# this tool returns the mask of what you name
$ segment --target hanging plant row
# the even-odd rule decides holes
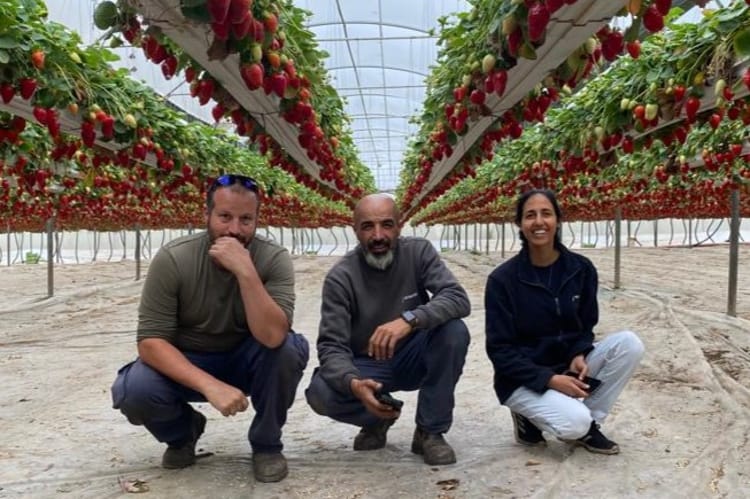
[[[428,80],[428,94],[420,120],[421,128],[407,155],[398,192],[402,210],[409,216],[428,205],[462,179],[472,175],[477,165],[491,158],[495,147],[499,142],[520,137],[526,124],[543,121],[547,110],[557,99],[588,77],[600,62],[613,60],[625,52],[625,39],[632,39],[641,23],[654,32],[661,29],[672,2],[659,0],[651,3],[629,2],[619,13],[633,18],[632,28],[625,34],[606,26],[605,22],[619,11],[615,3],[548,0],[522,2],[485,1],[476,3],[470,12],[458,15],[456,25],[450,26],[443,19],[440,41],[444,46],[440,53],[438,64]]]
[[[284,150],[275,155],[273,163],[295,175],[297,180],[331,198],[351,204],[365,193],[375,190],[373,175],[357,158],[340,97],[328,83],[321,59],[325,55],[318,50],[312,34],[303,27],[307,13],[285,2],[274,0],[120,0],[99,2],[95,14],[97,27],[108,29],[107,36],[122,36],[122,41],[142,48],[147,58],[160,66],[166,78],[172,78],[183,70],[192,95],[203,105],[212,105],[211,113],[216,121],[231,120],[237,134],[266,149]]]
[[[12,230],[41,230],[47,218],[55,215],[59,229],[120,229],[133,226],[156,227],[203,225],[203,201],[208,180],[224,170],[250,174],[258,179],[268,197],[262,223],[298,226],[325,225],[348,219],[349,207],[327,199],[293,180],[287,173],[269,166],[265,159],[219,130],[194,121],[165,104],[162,97],[128,77],[125,70],[115,71],[107,64],[117,58],[103,47],[80,47],[80,38],[62,26],[46,21],[46,8],[41,1],[7,2],[0,6],[0,23],[7,28],[0,39],[0,223]]]
[[[492,161],[482,164],[474,179],[465,180],[414,218],[412,223],[435,223],[507,220],[513,215],[508,210],[518,193],[533,186],[555,188],[578,218],[611,219],[615,205],[633,217],[724,216],[728,213],[728,194],[733,188],[747,190],[750,176],[748,165],[747,126],[750,122],[750,106],[746,97],[750,89],[750,74],[744,61],[750,51],[750,8],[742,1],[709,14],[698,24],[675,24],[639,45],[638,58],[622,57],[585,86],[583,90],[562,100],[559,106],[549,111],[546,120],[524,133],[522,138],[499,149]]]

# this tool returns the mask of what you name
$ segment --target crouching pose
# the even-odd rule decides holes
[[[595,343],[593,329],[598,321],[597,287],[598,281],[597,271],[588,259],[567,249],[561,242],[561,211],[553,193],[547,190],[533,190],[522,195],[517,204],[515,222],[519,227],[523,247],[519,253],[496,268],[488,278],[485,293],[486,325],[486,350],[494,368],[494,387],[500,402],[511,410],[516,441],[525,445],[545,445],[544,432],[597,453],[615,455],[620,447],[601,432],[600,427],[642,358],[644,347],[634,332],[624,331],[609,335]]]
[[[248,395],[256,411],[248,435],[253,454],[253,472],[259,482],[281,481],[287,474],[287,463],[282,453],[281,431],[308,359],[308,343],[302,336],[290,331],[295,299],[292,261],[285,249],[255,234],[260,200],[257,185],[251,178],[237,175],[223,175],[213,183],[207,193],[207,231],[174,240],[159,251],[150,265],[140,301],[137,334],[139,358],[120,370],[112,388],[114,407],[120,410],[132,424],[143,425],[160,442],[168,444],[161,461],[164,468],[184,468],[196,462],[195,447],[206,426],[206,417],[191,406],[188,402],[207,401],[224,416],[233,416],[248,409]]]
[[[323,286],[320,328],[317,344],[320,366],[314,373],[306,394],[308,402],[317,413],[362,428],[354,440],[354,450],[361,451],[385,447],[387,430],[400,415],[400,408],[387,404],[382,396],[398,391],[419,390],[415,428],[411,448],[412,452],[422,455],[425,463],[432,465],[453,464],[456,460],[455,453],[443,436],[451,427],[454,404],[454,390],[462,371],[470,339],[466,326],[460,319],[470,313],[469,297],[442,261],[430,242],[420,238],[401,238],[398,211],[392,198],[384,194],[374,194],[361,199],[354,210],[354,229],[360,244],[329,271]]]

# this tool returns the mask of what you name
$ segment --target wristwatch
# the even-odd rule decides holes
[[[418,319],[416,315],[411,311],[408,310],[403,312],[402,311],[401,318],[409,324],[412,328],[416,328],[418,324]]]

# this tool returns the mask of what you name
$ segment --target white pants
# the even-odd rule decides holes
[[[644,347],[638,336],[631,331],[622,331],[608,336],[601,341],[594,343],[594,348],[586,357],[590,376],[602,380],[602,385],[587,399],[576,399],[551,388],[541,394],[523,387],[517,388],[504,403],[512,411],[524,416],[540,429],[562,440],[575,440],[587,434],[592,421],[602,423],[607,416],[617,398],[633,374],[644,353]]]

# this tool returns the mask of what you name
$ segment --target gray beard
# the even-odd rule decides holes
[[[392,263],[394,258],[394,254],[393,250],[389,250],[387,253],[382,256],[377,256],[370,253],[366,251],[364,253],[365,259],[367,264],[372,267],[379,270],[386,270]]]

